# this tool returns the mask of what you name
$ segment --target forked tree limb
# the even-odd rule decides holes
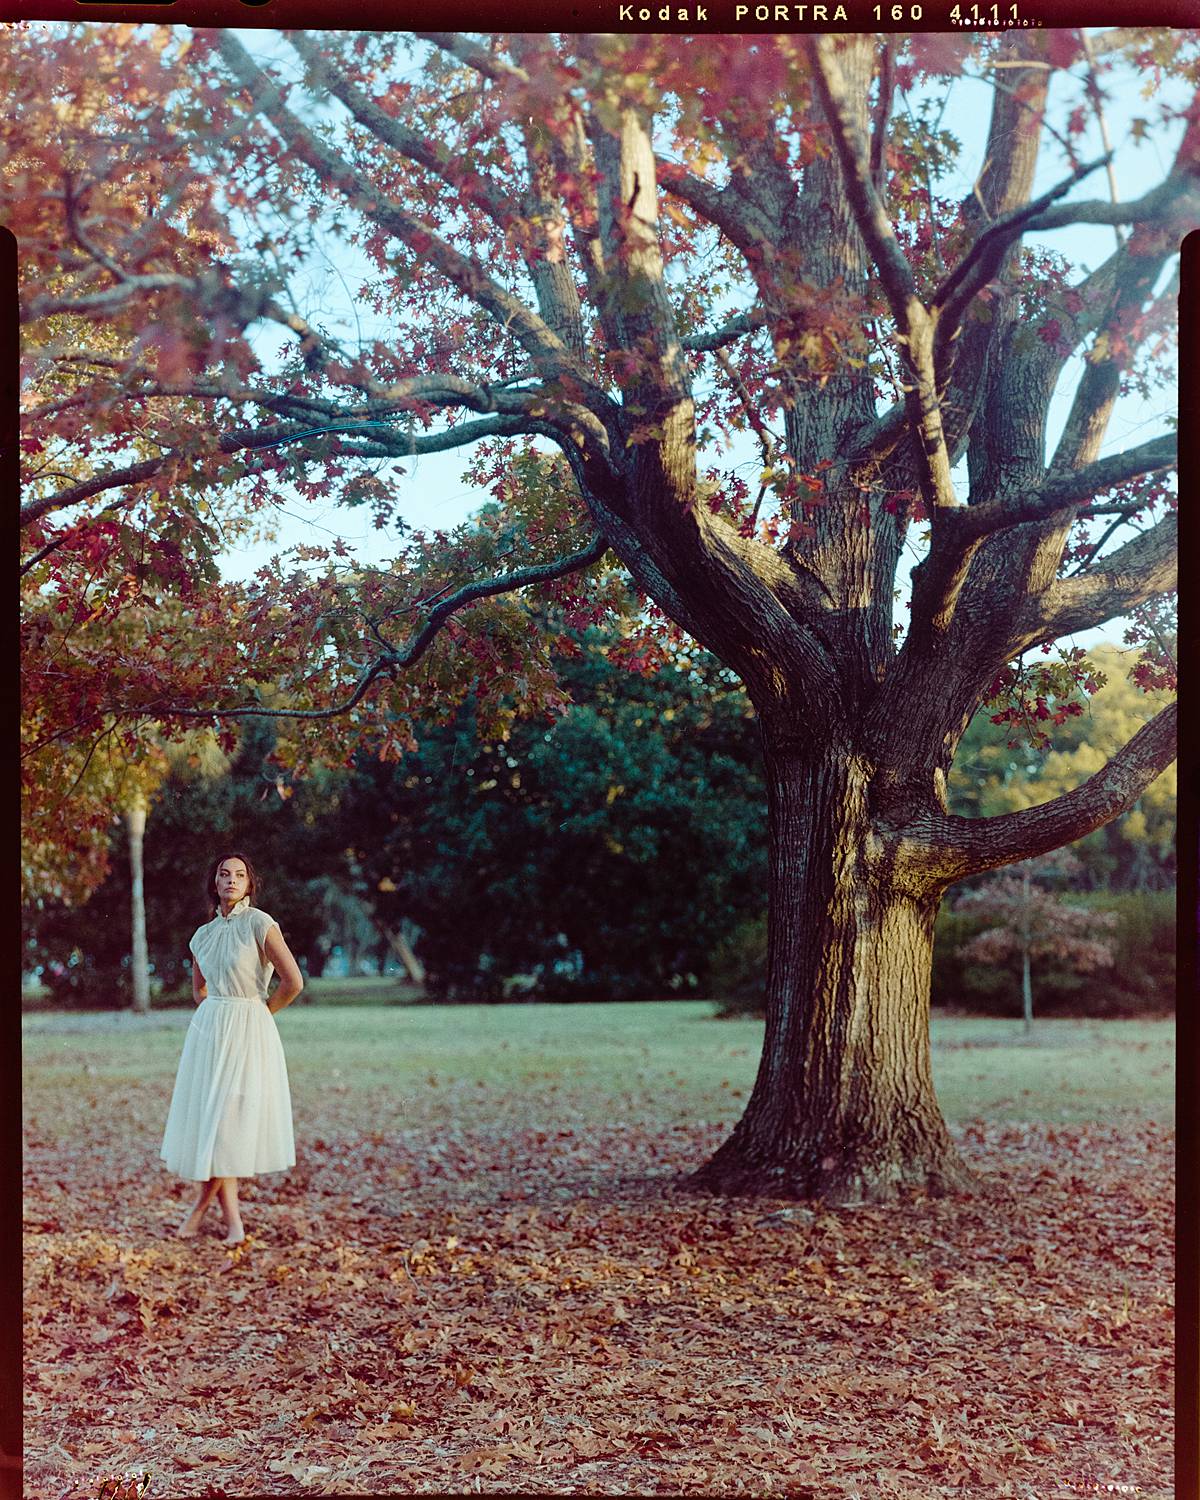
[[[1098,493],[1131,479],[1173,468],[1177,459],[1174,434],[1165,434],[1137,447],[1098,461],[1079,470],[1047,479],[1040,489],[983,504],[936,513],[932,518],[932,540],[929,554],[914,571],[910,633],[903,650],[906,656],[925,649],[932,633],[941,634],[948,629],[967,578],[973,556],[983,538],[1006,529],[1063,516]]]
[[[201,709],[141,704],[127,715],[152,713],[161,718],[217,720],[252,717],[294,720],[328,720],[342,715],[357,705],[380,676],[414,665],[423,656],[449,618],[467,604],[566,576],[598,561],[609,548],[605,538],[596,536],[583,548],[550,562],[531,564],[498,577],[473,581],[432,605],[422,626],[404,647],[384,651],[364,667],[346,700],[324,709],[277,709],[254,705]]]
[[[965,256],[940,285],[932,298],[931,306],[937,315],[935,358],[940,382],[944,384],[946,377],[945,363],[969,305],[982,289],[998,274],[1011,246],[1029,229],[1031,222],[1045,209],[1067,193],[1076,182],[1108,161],[1106,157],[1079,166],[1063,181],[1034,201],[1004,215],[982,230]]]
[[[871,176],[868,146],[858,127],[845,79],[837,60],[834,40],[827,36],[806,36],[803,43],[811,64],[814,80],[841,167],[844,187],[857,227],[877,268],[896,326],[896,337],[911,379],[905,391],[905,406],[915,439],[913,449],[920,488],[929,512],[957,507],[940,407],[934,361],[935,322],[918,295],[913,272],[898,241]]]
[[[946,535],[961,545],[1006,527],[1047,518],[1066,508],[1083,503],[1115,486],[1146,475],[1174,469],[1178,460],[1177,437],[1172,433],[1163,433],[1136,447],[1095,461],[1080,468],[1048,477],[1040,487],[1028,493],[965,508],[946,519]]]
[[[1035,641],[1050,640],[1101,625],[1154,597],[1175,589],[1178,578],[1177,517],[1173,512],[1146,531],[1139,534],[1080,573],[1057,580],[1039,597],[1030,601],[1027,614],[1019,619],[1014,653]]]
[[[938,883],[947,883],[1045,853],[1082,838],[1126,811],[1176,757],[1177,706],[1173,702],[1162,709],[1095,773],[1078,787],[1050,801],[1021,811],[981,819],[926,813],[900,832],[903,860],[911,859],[914,870],[929,871]]]
[[[493,279],[478,262],[466,256],[405,207],[386,196],[331,147],[316,137],[286,105],[280,93],[229,30],[219,33],[218,50],[239,84],[253,92],[266,116],[295,155],[309,167],[326,187],[337,190],[364,216],[431,263],[462,295],[485,311],[525,349],[545,377],[568,376],[587,391],[598,410],[610,404],[588,370],[577,360],[568,347],[531,307]]]

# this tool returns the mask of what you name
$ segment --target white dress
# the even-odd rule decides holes
[[[188,946],[207,984],[207,996],[196,1008],[186,1035],[167,1118],[160,1155],[172,1173],[187,1180],[206,1181],[213,1177],[246,1177],[285,1170],[295,1164],[290,1092],[283,1049],[274,1017],[266,1003],[272,967],[262,946],[275,921],[266,913],[251,906],[246,896],[224,917],[220,914],[196,931]]]

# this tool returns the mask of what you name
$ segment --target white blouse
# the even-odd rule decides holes
[[[248,896],[242,898],[225,918],[218,909],[213,920],[199,928],[190,940],[189,948],[205,980],[208,998],[243,998],[267,1001],[269,981],[274,970],[262,948],[267,935],[277,924],[267,913],[251,906]]]

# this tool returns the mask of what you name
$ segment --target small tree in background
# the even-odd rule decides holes
[[[1095,933],[1115,926],[1116,914],[1069,905],[1061,893],[1039,882],[1073,876],[1082,866],[1074,855],[1061,852],[1025,862],[1019,872],[996,877],[959,898],[957,909],[981,912],[995,922],[964,945],[962,953],[970,962],[1000,963],[1016,953],[1021,955],[1024,1031],[1031,1035],[1033,1016],[1031,972],[1032,960],[1049,958],[1084,973],[1112,965],[1113,946]]]

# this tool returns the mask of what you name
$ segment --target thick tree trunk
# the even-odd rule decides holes
[[[907,1187],[938,1195],[976,1186],[947,1132],[934,1092],[930,1063],[929,1007],[933,930],[940,893],[898,888],[886,844],[871,827],[867,804],[872,765],[850,750],[814,756],[766,748],[770,837],[770,884],[766,1035],[758,1075],[747,1109],[728,1140],[690,1180],[694,1185],[722,1193],[822,1199],[841,1203],[888,1200]]]

